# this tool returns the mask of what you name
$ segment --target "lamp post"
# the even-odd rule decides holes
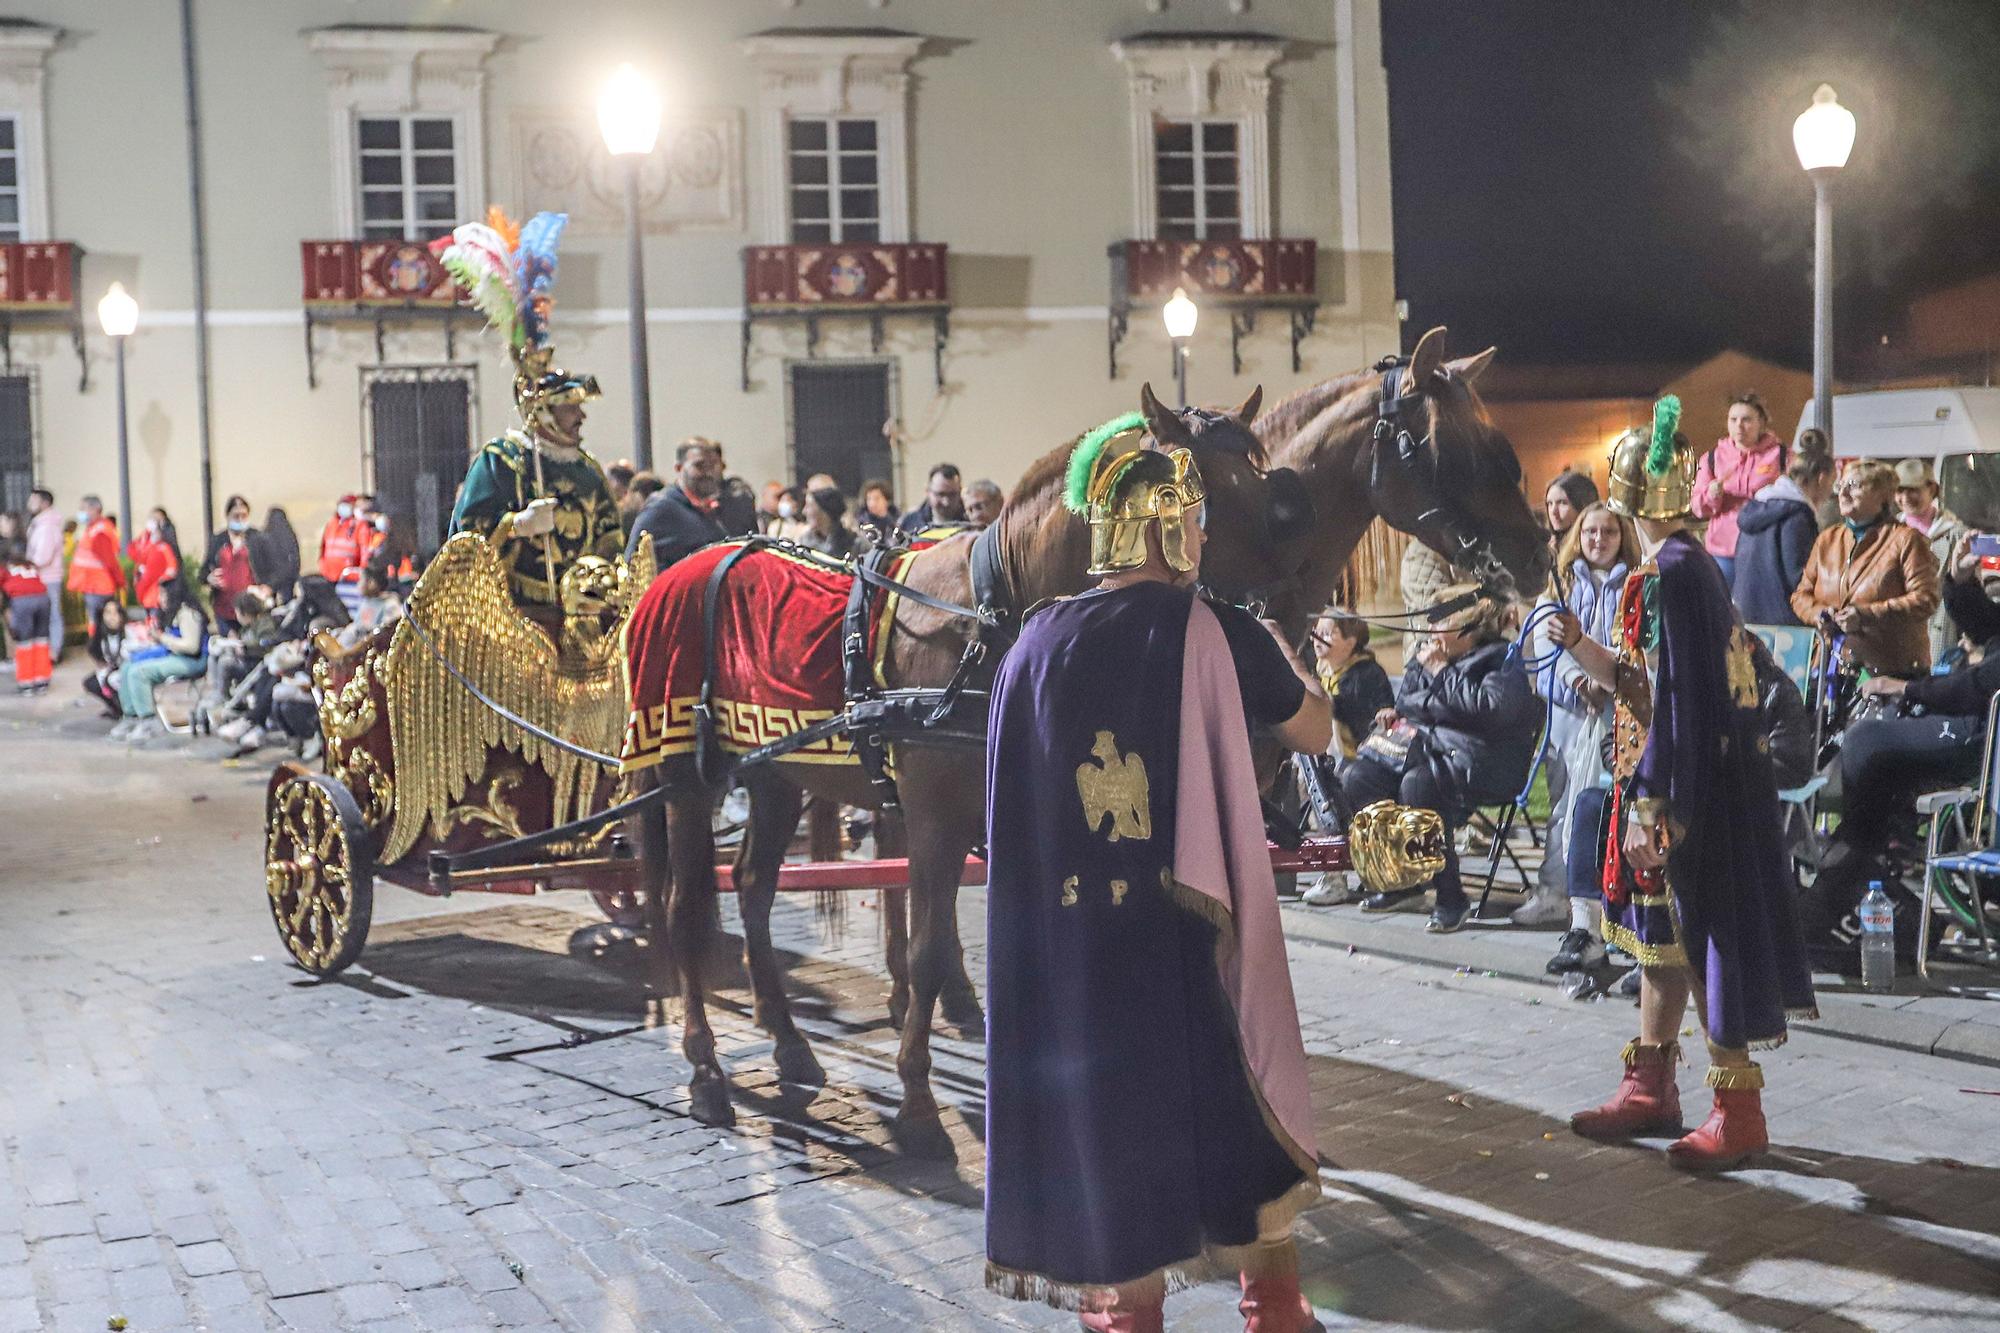
[[[634,464],[643,471],[653,467],[649,369],[640,202],[640,175],[645,158],[655,150],[663,110],[658,93],[633,65],[621,65],[607,84],[598,105],[599,125],[609,154],[624,159],[634,419]]]
[[[1173,342],[1175,378],[1179,408],[1187,406],[1186,376],[1187,343],[1194,333],[1198,318],[1198,307],[1187,295],[1183,288],[1177,287],[1171,299],[1165,303],[1162,313],[1168,335]]]
[[[117,456],[119,489],[120,521],[128,537],[136,531],[130,487],[126,374],[126,341],[136,328],[138,317],[138,304],[121,283],[114,281],[96,306],[103,331],[114,342],[116,374]]]
[[[1814,423],[1832,443],[1831,379],[1832,375],[1832,218],[1830,192],[1833,176],[1846,164],[1854,142],[1856,125],[1853,113],[1839,104],[1832,86],[1822,83],[1814,94],[1811,106],[1797,117],[1793,129],[1794,148],[1815,189],[1815,212],[1813,372]]]

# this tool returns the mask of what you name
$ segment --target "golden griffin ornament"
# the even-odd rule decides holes
[[[1383,800],[1362,808],[1350,822],[1347,842],[1350,861],[1371,892],[1392,893],[1414,888],[1440,873],[1445,866],[1445,829],[1439,813]]]

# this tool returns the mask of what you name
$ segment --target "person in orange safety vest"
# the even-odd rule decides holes
[[[116,524],[104,513],[101,501],[96,495],[84,495],[77,518],[78,528],[66,585],[68,591],[79,594],[83,599],[88,623],[95,625],[99,606],[119,595],[124,582],[120,555],[121,545]]]
[[[355,496],[345,495],[337,502],[335,514],[322,531],[318,568],[321,575],[331,581],[337,582],[344,571],[362,563],[360,532],[361,526],[355,517]]]

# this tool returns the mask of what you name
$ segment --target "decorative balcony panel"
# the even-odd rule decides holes
[[[947,304],[947,247],[942,244],[815,244],[752,246],[744,250],[745,306],[754,312],[770,310],[807,310],[849,305],[863,310]]]
[[[303,300],[309,305],[378,306],[452,306],[461,295],[446,270],[424,243],[404,241],[308,241],[302,242]]]
[[[760,320],[796,320],[805,323],[808,356],[816,355],[821,317],[859,317],[869,319],[872,351],[881,352],[884,318],[894,315],[929,315],[934,327],[934,375],[942,386],[942,354],[948,334],[947,246],[933,243],[812,243],[752,246],[744,248],[744,316],[742,330],[742,387],[748,391],[753,323]]]
[[[1110,246],[1111,288],[1111,372],[1116,376],[1116,352],[1134,308],[1165,303],[1179,287],[1200,305],[1230,312],[1232,356],[1237,373],[1241,372],[1240,349],[1241,337],[1254,330],[1258,310],[1277,309],[1287,312],[1291,323],[1294,372],[1301,368],[1297,344],[1314,326],[1318,302],[1315,241],[1310,239],[1224,240],[1126,240]]]
[[[12,335],[17,327],[59,325],[69,333],[80,363],[79,392],[88,387],[88,361],[85,348],[83,315],[80,297],[80,268],[84,250],[71,242],[0,242],[0,365],[13,369]]]
[[[412,241],[361,240],[308,240],[301,242],[302,273],[309,385],[317,387],[314,325],[343,320],[374,324],[378,362],[386,361],[386,327],[392,323],[438,321],[444,325],[446,361],[455,359],[455,322],[479,323],[477,313],[461,313],[461,290],[425,243]]]

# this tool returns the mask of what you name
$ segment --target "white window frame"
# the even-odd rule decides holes
[[[486,80],[485,59],[499,43],[499,34],[469,29],[378,28],[343,26],[308,31],[308,44],[326,69],[331,113],[334,219],[339,237],[357,239],[362,235],[359,124],[362,119],[418,117],[454,121],[455,186],[462,213],[487,197],[483,94]]]
[[[791,179],[791,167],[801,152],[792,148],[790,142],[792,125],[809,120],[824,125],[827,131],[827,148],[816,155],[826,159],[828,208],[827,223],[830,245],[851,243],[852,239],[842,234],[850,224],[866,224],[874,226],[877,240],[884,239],[882,192],[882,124],[876,117],[843,115],[821,116],[791,115],[786,120],[786,184],[785,188],[786,234],[788,241],[800,220],[792,215],[792,192],[797,189],[820,189],[817,185],[800,186]],[[839,146],[839,129],[844,122],[867,123],[874,127],[875,145],[868,153],[875,161],[875,181],[848,186],[841,176],[842,157],[861,155]],[[839,195],[844,188],[865,188],[876,192],[875,216],[847,218],[843,213]]]
[[[61,38],[62,30],[52,26],[28,24],[0,28],[0,113],[15,120],[18,211],[18,226],[21,242],[51,241],[45,118],[45,73],[47,56]]]
[[[1274,234],[1269,123],[1270,69],[1285,54],[1282,41],[1252,38],[1187,38],[1166,36],[1136,38],[1111,44],[1111,51],[1126,68],[1130,109],[1135,239],[1158,240],[1155,121],[1231,121],[1237,124],[1240,230],[1243,239],[1270,239]]]
[[[883,243],[904,243],[911,239],[910,207],[909,64],[921,51],[926,40],[918,34],[802,33],[777,30],[748,37],[740,45],[760,74],[759,118],[760,160],[754,204],[757,231],[765,244],[790,245],[789,122],[793,117],[871,119],[877,122],[879,240]]]
[[[1157,144],[1157,130],[1162,123],[1186,125],[1191,128],[1192,189],[1194,205],[1191,221],[1198,239],[1209,239],[1208,193],[1211,188],[1206,181],[1207,160],[1220,155],[1208,152],[1203,145],[1204,131],[1208,126],[1227,125],[1236,130],[1236,145],[1229,155],[1237,165],[1237,180],[1229,188],[1236,197],[1235,214],[1227,220],[1237,227],[1239,236],[1247,234],[1244,230],[1243,129],[1241,122],[1225,118],[1163,117],[1155,121],[1154,167],[1157,175],[1160,154]],[[1155,203],[1155,231],[1162,222],[1157,216],[1158,202],[1158,186],[1156,178]]]
[[[461,117],[417,111],[406,113],[356,112],[353,118],[356,178],[356,224],[353,236],[361,239],[370,224],[366,216],[364,196],[373,188],[362,182],[359,169],[363,156],[386,155],[382,150],[363,149],[360,142],[360,126],[363,121],[396,121],[401,127],[400,147],[397,152],[403,172],[401,191],[403,197],[402,240],[420,240],[421,221],[416,214],[416,195],[419,190],[438,190],[436,185],[420,185],[416,182],[414,167],[418,151],[414,145],[413,123],[419,120],[448,123],[452,128],[453,191],[454,205],[452,225],[470,219],[463,179],[465,160],[465,127]]]

